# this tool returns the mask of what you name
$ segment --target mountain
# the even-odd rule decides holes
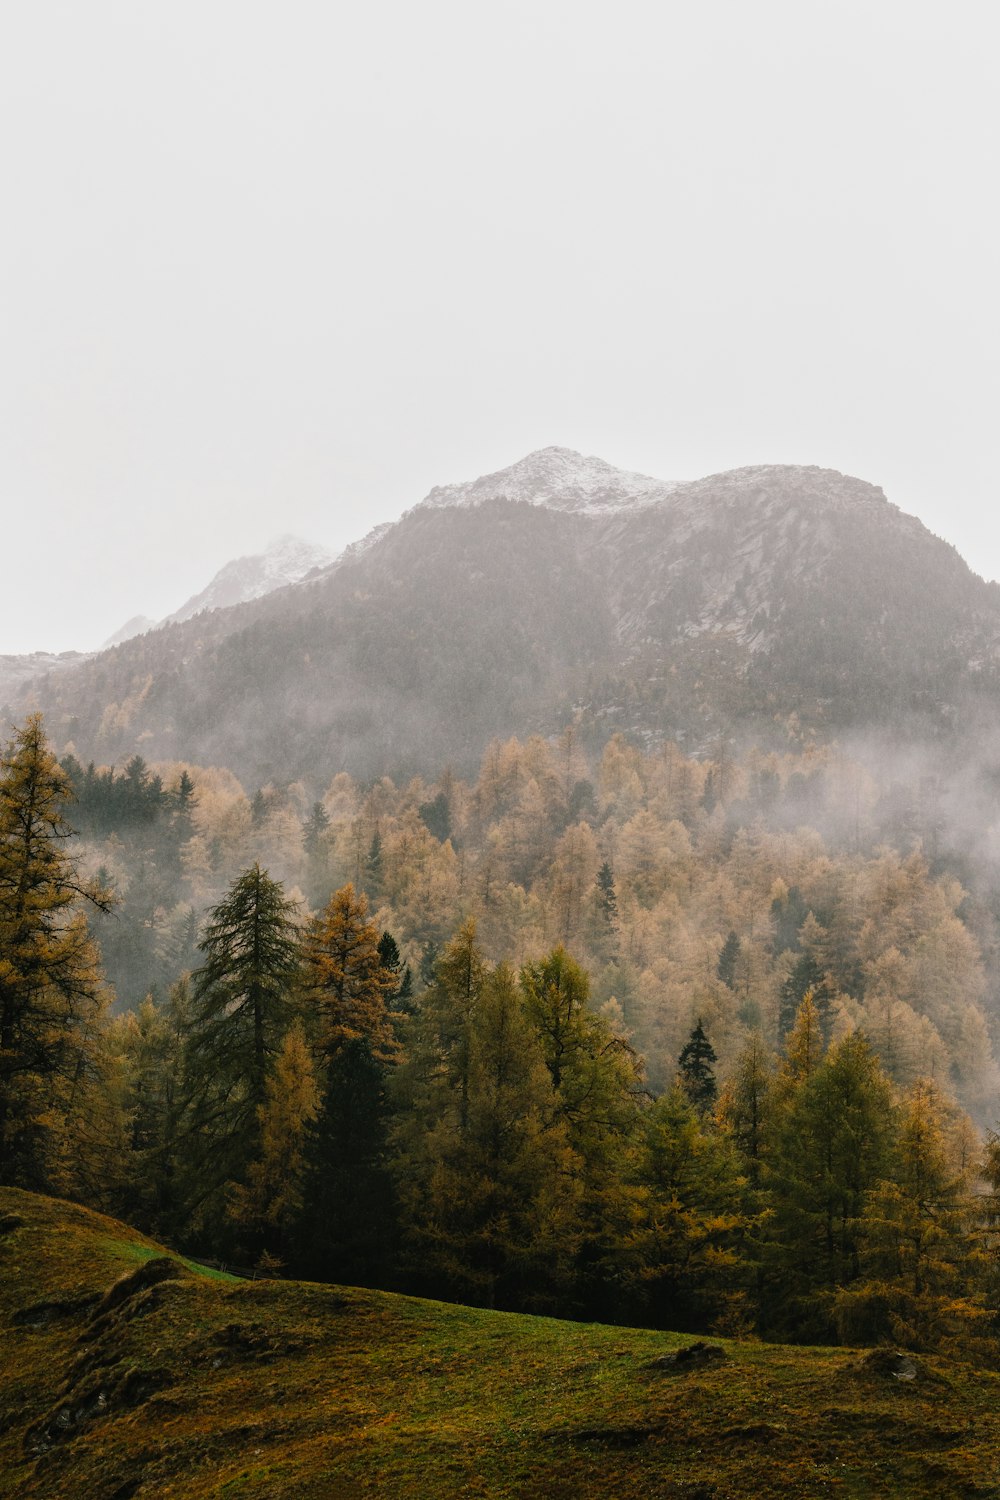
[[[619,728],[650,744],[669,736],[694,749],[736,732],[780,742],[789,731],[833,735],[858,728],[947,739],[956,728],[1000,722],[1000,588],[975,577],[956,551],[862,480],[814,467],[773,465],[742,469],[688,482],[660,483],[560,449],[545,449],[486,479],[432,490],[422,503],[309,577],[258,598],[166,626],[67,670],[41,675],[16,703],[43,707],[56,742],[72,742],[79,756],[120,763],[130,755],[225,764],[255,784],[304,776],[321,782],[343,767],[364,778],[474,767],[492,736],[557,732],[571,719],[594,745]]]
[[[150,617],[143,615],[137,615],[132,617],[101,645],[101,650],[109,649],[151,629],[155,629],[158,622]]]
[[[326,549],[286,533],[273,541],[263,553],[238,558],[224,565],[214,576],[206,587],[188,600],[161,623],[167,624],[185,621],[202,611],[223,608],[260,598],[277,589],[299,581],[312,571],[327,566],[333,559],[331,553]]]
[[[676,484],[617,469],[596,457],[586,457],[566,448],[549,447],[533,453],[505,469],[465,483],[435,487],[421,503],[424,508],[475,506],[491,500],[506,499],[577,514],[601,516],[656,503],[677,489]]]
[[[264,553],[240,558],[225,564],[203,590],[161,622],[142,614],[132,617],[100,645],[101,653],[168,623],[185,620],[204,610],[222,608],[262,597],[269,592],[300,580],[309,574],[330,564],[332,557],[328,550],[290,535],[283,535],[270,544]],[[68,651],[61,653],[40,652],[23,655],[0,655],[0,705],[13,703],[25,686],[42,674],[50,675],[88,660],[100,653]],[[385,528],[380,526],[371,536],[379,535]],[[354,545],[355,549],[365,546],[365,542]]]

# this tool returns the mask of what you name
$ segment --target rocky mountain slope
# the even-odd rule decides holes
[[[263,553],[239,558],[224,565],[204,589],[189,599],[161,623],[167,624],[185,621],[202,611],[228,607],[260,598],[277,589],[299,581],[313,571],[329,564],[333,560],[329,550],[291,535],[285,534],[273,541]]]
[[[100,651],[105,651],[166,624],[189,619],[201,611],[223,608],[262,597],[272,591],[298,581],[316,570],[328,566],[333,559],[328,550],[290,535],[283,535],[275,540],[263,553],[239,558],[224,565],[205,587],[165,619],[160,621],[142,614],[131,617],[101,645]],[[26,655],[0,655],[0,705],[16,697],[24,685],[40,675],[56,673],[90,659],[98,653],[69,651],[62,653],[34,653]]]
[[[556,731],[572,718],[594,742],[621,728],[644,738],[678,737],[691,748],[742,728],[780,737],[790,719],[824,734],[858,726],[947,737],[956,724],[1000,718],[1000,588],[974,576],[956,552],[868,484],[824,469],[775,465],[733,471],[692,482],[662,484],[559,449],[547,449],[485,480],[433,490],[424,502],[308,579],[257,599],[173,624],[21,689],[12,707],[42,706],[57,743],[72,742],[79,756],[119,762],[133,753],[227,764],[251,780],[327,777],[343,767],[362,777],[473,766],[492,735]]]

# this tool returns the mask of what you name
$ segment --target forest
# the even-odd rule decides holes
[[[994,1350],[1000,1337],[1000,1146],[994,1132],[998,1080],[992,1042],[998,904],[989,865],[956,847],[943,788],[930,778],[884,783],[843,751],[798,742],[782,753],[719,747],[701,758],[612,736],[598,758],[584,753],[575,734],[490,744],[476,778],[359,783],[341,771],[322,789],[301,783],[245,789],[228,769],[181,764],[81,765],[69,746],[58,759],[36,715],[16,730],[0,761],[0,1182],[64,1195],[122,1217],[192,1254],[323,1280],[402,1290],[492,1307],[794,1341]]]

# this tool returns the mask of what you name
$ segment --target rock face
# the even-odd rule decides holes
[[[491,737],[557,732],[571,719],[595,747],[619,729],[650,743],[669,737],[695,748],[742,729],[779,741],[791,719],[821,736],[860,728],[945,737],[960,723],[984,733],[1000,725],[1000,588],[975,577],[955,551],[864,481],[819,468],[776,465],[742,469],[690,482],[661,482],[559,449],[545,449],[492,476],[435,490],[397,523],[379,528],[328,565],[285,587],[269,586],[312,558],[289,549],[283,568],[222,570],[237,593],[268,585],[270,592],[227,608],[221,583],[177,612],[205,611],[73,665],[45,671],[21,691],[14,707],[38,704],[58,745],[72,740],[79,758],[121,763],[131,755],[227,765],[255,784],[348,771],[363,778],[474,769]]]

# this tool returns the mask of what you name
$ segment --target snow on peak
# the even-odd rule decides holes
[[[203,610],[230,606],[259,598],[279,588],[298,582],[315,569],[327,566],[334,558],[327,549],[285,533],[272,541],[263,553],[236,559],[224,565],[205,588],[168,617],[163,623],[175,623],[188,619]]]
[[[597,515],[608,515],[624,509],[654,504],[674,491],[677,484],[614,468],[600,458],[586,456],[564,447],[548,447],[531,453],[509,467],[469,482],[434,487],[421,504],[425,507],[475,506],[492,499],[505,498],[564,511]]]

